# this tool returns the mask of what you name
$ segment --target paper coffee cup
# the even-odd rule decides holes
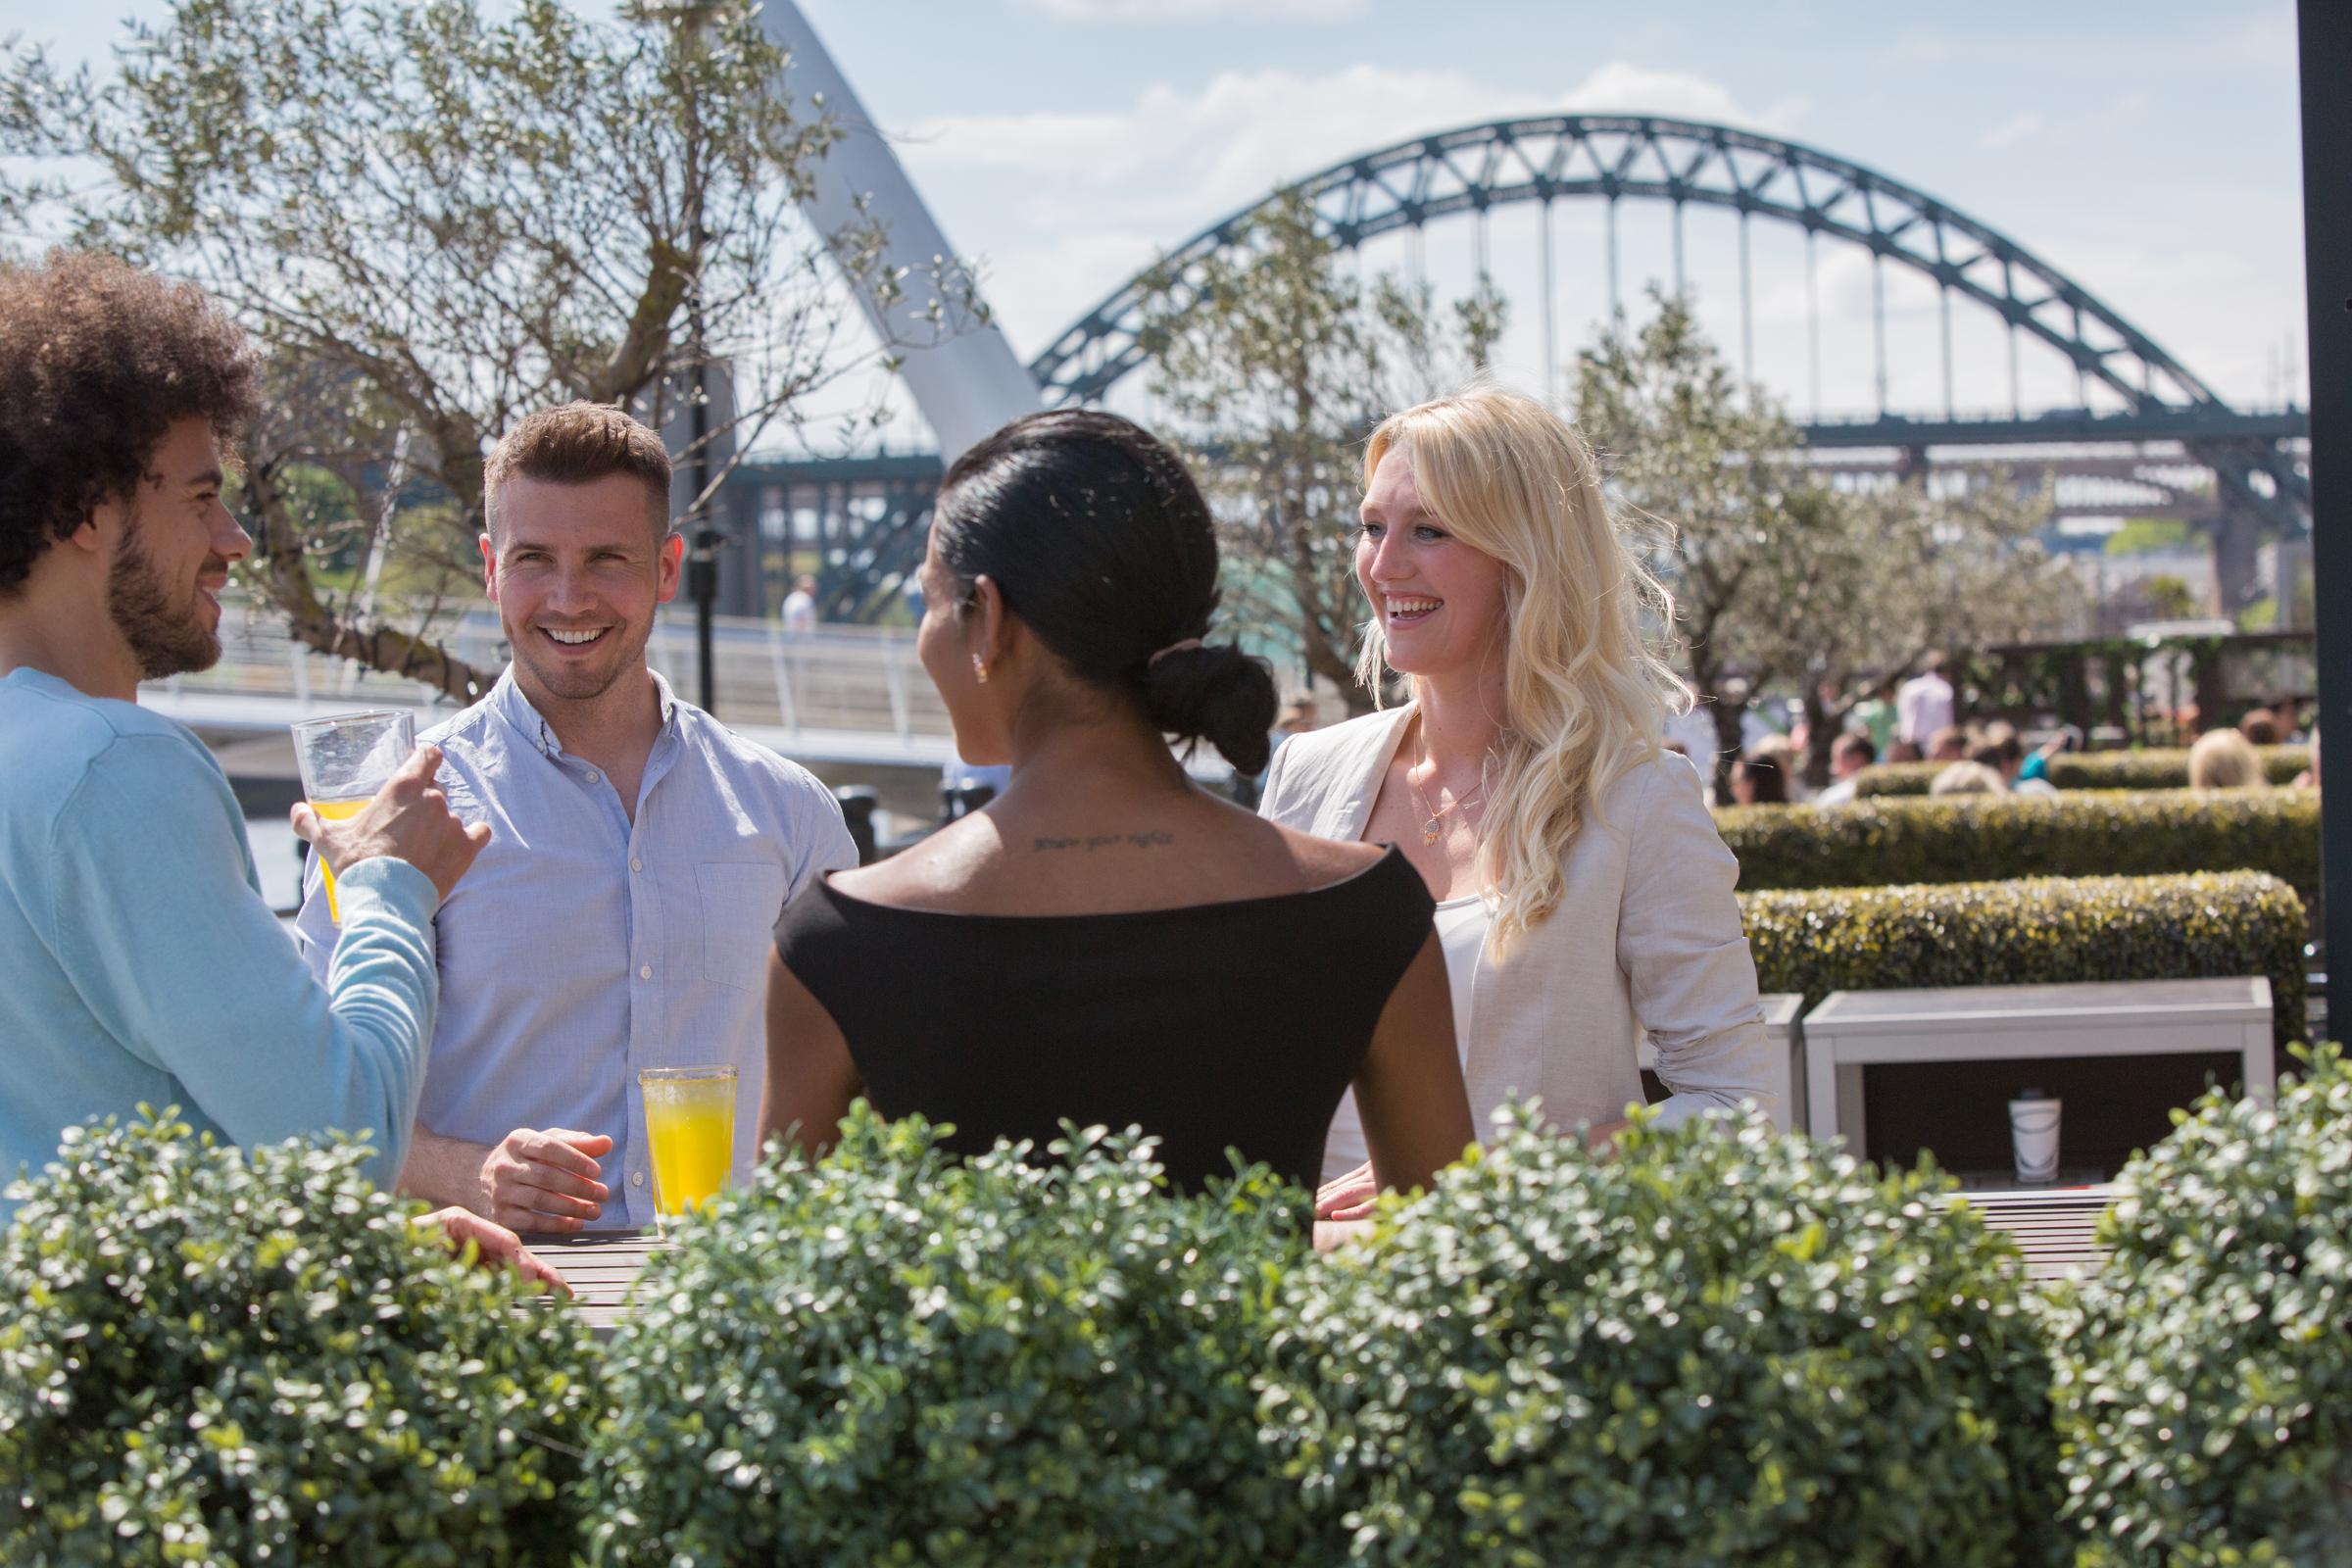
[[[2034,1088],[2008,1102],[2017,1181],[2025,1184],[2054,1182],[2058,1171],[2062,1101]]]

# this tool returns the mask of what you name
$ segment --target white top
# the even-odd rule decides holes
[[[1954,691],[1948,680],[1938,674],[1925,673],[1902,684],[1897,693],[1897,738],[1924,746],[1935,731],[1953,725],[1955,717]]]
[[[786,596],[781,607],[781,619],[784,632],[788,635],[802,635],[813,632],[818,624],[814,597],[805,590],[795,589]]]
[[[765,1061],[764,983],[774,925],[787,899],[823,872],[856,865],[856,852],[832,795],[803,768],[735,735],[655,676],[662,727],[645,766],[632,822],[610,779],[589,760],[566,754],[507,670],[484,699],[419,737],[445,751],[437,781],[459,817],[491,825],[493,834],[435,920],[440,1003],[416,1121],[438,1135],[492,1145],[516,1128],[570,1128],[614,1138],[600,1165],[614,1196],[591,1229],[650,1226],[656,1214],[638,1071],[646,1067],[732,1063],[738,1070],[733,1177],[745,1180],[755,1159]],[[339,934],[328,916],[314,856],[296,933],[313,969],[326,975]]]
[[[1447,969],[1457,1050],[1467,1067],[1476,970],[1494,915],[1481,896],[1474,895],[1436,904],[1435,925]],[[1325,1183],[1365,1163],[1370,1155],[1351,1089],[1344,1096],[1327,1137],[1322,1179]]]
[[[1753,966],[1734,892],[1738,866],[1705,807],[1697,775],[1686,758],[1661,752],[1629,767],[1602,787],[1562,858],[1561,906],[1503,962],[1482,950],[1472,977],[1475,1027],[1463,1033],[1470,1105],[1481,1126],[1513,1094],[1540,1099],[1544,1117],[1557,1126],[1615,1120],[1643,1099],[1638,1046],[1646,1035],[1671,1097],[1657,1108],[1666,1125],[1752,1099],[1769,1115],[1779,1097]],[[1260,813],[1293,828],[1343,841],[1358,840],[1414,708],[1407,706],[1294,737],[1275,757],[1266,781]]]
[[[1833,782],[1821,790],[1812,803],[1817,807],[1826,808],[1851,803],[1856,797],[1856,777],[1849,777]]]

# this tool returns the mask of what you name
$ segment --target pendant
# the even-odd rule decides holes
[[[1423,832],[1424,841],[1425,845],[1434,845],[1438,843],[1441,837],[1441,830],[1436,818],[1431,818],[1425,825]]]

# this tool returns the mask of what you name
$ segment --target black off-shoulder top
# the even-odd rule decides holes
[[[1434,904],[1420,876],[1394,847],[1364,871],[1313,891],[1129,913],[1025,916],[967,914],[872,905],[814,881],[786,907],[775,932],[778,955],[839,1026],[872,1104],[887,1117],[914,1114],[955,1125],[947,1146],[969,1155],[1002,1138],[1049,1143],[1063,1123],[1140,1128],[1160,1139],[1159,1156],[1174,1183],[1188,1191],[1233,1170],[1229,1151],[1310,1189],[1318,1178],[1328,1124],[1361,1063],[1389,996],[1431,934]]]

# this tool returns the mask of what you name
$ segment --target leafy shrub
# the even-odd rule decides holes
[[[2058,796],[1882,798],[1831,808],[1753,807],[1718,810],[1718,827],[1740,860],[1742,888],[1777,889],[1998,880],[2006,877],[2149,875],[2242,869],[2267,871],[2291,885],[2308,904],[2317,901],[2320,870],[2319,802],[2316,791],[2180,792],[2082,791]]]
[[[2352,1068],[2334,1046],[2313,1054],[2309,1074],[2286,1081],[2276,1111],[2211,1095],[2186,1113],[2177,1131],[2127,1166],[2100,1234],[2113,1250],[2101,1274],[2057,1298],[2054,1327],[2066,1340],[2056,1358],[2054,1396],[2073,1516],[2091,1540],[2085,1562],[2198,1565],[2352,1562]]]
[[[565,1492],[598,1408],[583,1331],[569,1312],[523,1309],[511,1276],[471,1267],[411,1222],[412,1208],[366,1182],[364,1143],[225,1149],[166,1114],[128,1125],[70,1130],[58,1163],[14,1193],[25,1200],[0,1248],[0,1468],[14,1496],[0,1505],[0,1561],[59,1564],[556,1564],[570,1561],[579,1524]]]
[[[1446,1171],[1426,1200],[1384,1204],[1369,1242],[1294,1272],[1269,1427],[1287,1433],[1309,1495],[1344,1511],[1356,1563],[1506,1565],[1786,1563],[1999,1565],[2050,1560],[2058,1502],[2043,1346],[2013,1282],[2013,1248],[1941,1200],[1948,1184],[1928,1169],[1883,1177],[1832,1146],[1699,1123],[1664,1132],[1642,1112],[1610,1157],[1517,1119],[1481,1155]]]
[[[2046,778],[2059,790],[2178,790],[2187,788],[2187,749],[2176,748],[2056,754],[2047,761]],[[1936,775],[1949,763],[1917,762],[1873,765],[1857,778],[1856,796],[1927,794]],[[2258,747],[2273,785],[2288,785],[2310,767],[2309,746]]]
[[[1030,1165],[1006,1146],[967,1163],[945,1152],[918,1119],[886,1124],[860,1106],[826,1158],[772,1161],[649,1269],[608,1354],[618,1414],[591,1456],[593,1560],[617,1563],[1190,1564],[1309,1561],[1297,1495],[1259,1449],[1253,1386],[1280,1274],[1305,1248],[1306,1198],[1255,1172],[1207,1197],[1176,1197],[1140,1143],[1092,1131],[1054,1143],[1061,1165]]]
[[[2264,873],[2225,872],[2168,877],[2111,877],[1745,893],[1739,898],[1762,992],[1802,992],[1808,1007],[1835,990],[2266,975],[2271,983],[2276,1037],[2282,1044],[2304,1038],[2304,908],[2290,888]]]

